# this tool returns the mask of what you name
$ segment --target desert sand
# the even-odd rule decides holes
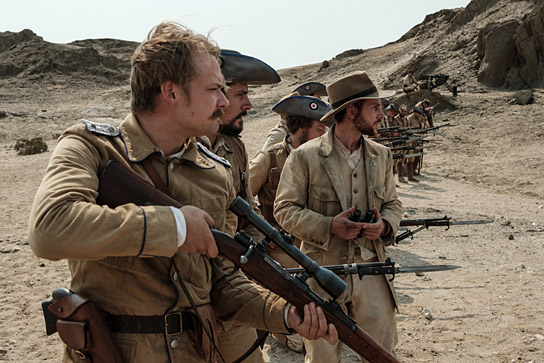
[[[260,148],[268,131],[279,119],[269,109],[282,97],[302,82],[316,80],[327,84],[355,70],[366,70],[378,85],[400,92],[400,77],[407,66],[414,64],[433,73],[447,73],[459,82],[460,92],[455,98],[443,86],[424,94],[443,103],[436,113],[435,124],[452,123],[454,127],[441,128],[431,139],[424,158],[420,183],[399,184],[397,188],[406,218],[450,217],[456,220],[494,220],[492,224],[429,228],[387,250],[398,266],[441,264],[460,265],[461,269],[433,273],[397,275],[395,282],[401,306],[397,318],[399,341],[396,351],[400,361],[408,362],[544,362],[544,300],[542,262],[544,258],[544,89],[534,88],[534,102],[526,105],[514,103],[515,90],[488,87],[478,81],[474,59],[476,35],[494,13],[494,19],[522,18],[534,5],[527,2],[497,1],[493,7],[485,8],[462,27],[453,30],[432,19],[421,25],[416,36],[348,57],[332,59],[325,70],[318,64],[280,70],[282,82],[277,85],[250,88],[254,109],[248,116],[242,136],[251,158]],[[2,219],[0,226],[0,361],[15,362],[60,361],[62,345],[57,335],[46,337],[40,302],[50,297],[53,288],[69,285],[70,278],[66,261],[47,261],[34,256],[28,244],[27,223],[33,196],[40,182],[59,134],[66,128],[82,119],[118,124],[128,112],[130,96],[127,71],[120,69],[117,76],[109,78],[92,67],[73,72],[51,71],[0,77],[0,204]],[[265,349],[267,362],[303,362],[303,356],[290,352],[269,337]],[[21,157],[14,149],[15,140],[39,136],[46,140],[50,151]],[[350,349],[344,349],[344,362],[358,362],[358,358]],[[431,49],[439,40],[441,44],[461,44],[460,48]],[[429,65],[429,56],[436,62]]]

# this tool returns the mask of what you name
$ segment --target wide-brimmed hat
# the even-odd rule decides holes
[[[312,95],[317,93],[323,96],[326,96],[327,94],[326,86],[324,84],[317,82],[315,82],[311,81],[313,82],[308,82],[303,84],[296,88],[293,92],[297,92],[302,95]]]
[[[279,114],[283,117],[292,116],[299,116],[314,120],[318,120],[322,122],[327,126],[331,126],[334,121],[328,119],[323,119],[321,118],[332,109],[324,102],[314,97],[301,95],[297,92],[295,92],[284,98],[271,108],[273,111]]]
[[[347,107],[347,106],[360,100],[369,99],[378,99],[391,97],[396,92],[390,91],[378,90],[372,81],[371,81],[366,72],[357,72],[341,79],[327,86],[327,91],[332,110],[327,113],[324,118],[330,117]]]
[[[227,83],[236,83],[241,82],[246,83],[249,85],[257,85],[274,84],[280,82],[281,79],[277,72],[270,66],[264,62],[256,58],[242,54],[236,51],[230,50],[221,50],[220,55],[222,73]]]

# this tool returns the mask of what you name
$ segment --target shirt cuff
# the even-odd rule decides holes
[[[183,214],[179,208],[171,207],[170,208],[173,213],[176,223],[178,239],[178,243],[177,241],[178,248],[182,246],[185,241],[186,237],[187,230],[186,221]]]

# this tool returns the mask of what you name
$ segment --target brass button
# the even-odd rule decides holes
[[[176,348],[179,346],[179,341],[177,339],[173,339],[175,340],[172,340],[170,344],[171,348],[175,349]]]

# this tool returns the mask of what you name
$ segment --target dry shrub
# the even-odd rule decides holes
[[[48,146],[41,137],[37,137],[30,140],[26,139],[18,139],[14,147],[18,155],[29,155],[36,154],[48,151]]]

